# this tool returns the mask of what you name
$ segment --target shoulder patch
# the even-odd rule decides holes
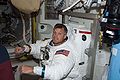
[[[66,50],[58,50],[60,51],[56,51],[55,55],[60,54],[67,56],[68,56],[70,51]]]

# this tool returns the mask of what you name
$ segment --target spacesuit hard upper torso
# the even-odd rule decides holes
[[[49,53],[49,58],[46,62],[45,69],[45,74],[44,78],[46,79],[55,80],[82,80],[80,76],[79,67],[79,62],[77,62],[76,52],[75,54],[74,51],[74,50],[72,45],[69,40],[68,40],[62,44],[58,46],[53,46],[50,44],[51,40],[45,40],[47,41],[42,41],[42,44],[41,41],[39,41],[35,44],[31,44],[31,49],[32,47],[31,54],[36,54],[40,53],[40,47],[46,46],[46,45],[50,48]]]

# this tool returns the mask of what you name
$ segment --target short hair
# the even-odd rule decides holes
[[[66,34],[67,34],[68,30],[66,26],[64,24],[58,23],[54,26],[54,29],[59,28],[63,28]]]

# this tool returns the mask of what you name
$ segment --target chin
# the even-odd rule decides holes
[[[54,44],[60,43],[58,41],[54,40],[53,43],[56,43]]]
[[[58,44],[58,42],[53,42],[54,44]]]

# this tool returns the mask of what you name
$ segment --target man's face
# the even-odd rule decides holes
[[[53,29],[52,39],[54,44],[58,44],[58,45],[64,42],[65,37],[66,39],[66,34],[63,28],[55,28],[57,29]]]

